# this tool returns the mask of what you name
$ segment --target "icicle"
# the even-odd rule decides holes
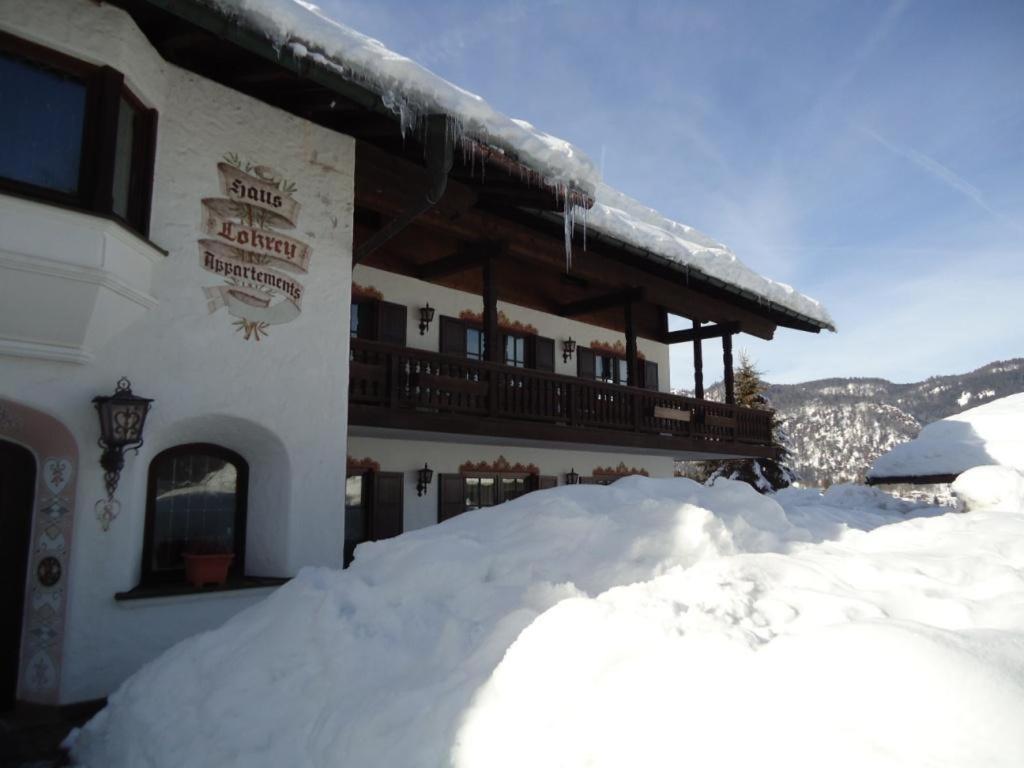
[[[587,249],[587,237],[588,217],[589,209],[584,206],[582,210],[582,215],[583,219],[582,230],[583,251],[585,252]]]
[[[563,208],[565,252],[566,258],[566,270],[567,274],[571,270],[572,260],[572,238],[575,226],[575,205],[572,204],[570,195],[564,185],[560,185],[556,190],[556,199],[559,191],[562,190],[564,202]]]

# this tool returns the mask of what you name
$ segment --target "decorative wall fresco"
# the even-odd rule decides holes
[[[353,283],[352,288],[352,300],[376,300],[381,301],[384,297],[382,292],[373,286],[364,286],[357,283]]]
[[[24,606],[18,700],[43,704],[58,703],[67,603],[67,579],[72,540],[78,468],[79,464],[77,446],[69,430],[57,420],[43,413],[10,401],[0,400],[0,438],[19,444],[32,451],[36,458],[36,484],[31,533],[31,550]]]
[[[531,335],[538,335],[538,329],[532,325],[513,320],[506,314],[502,311],[498,311],[498,325],[500,329],[510,332]],[[483,325],[483,313],[467,309],[460,312],[459,319],[469,322]]]
[[[537,475],[541,472],[538,467],[532,463],[527,465],[521,463],[511,464],[504,456],[500,456],[492,462],[481,461],[477,462],[468,461],[460,465],[459,469],[460,473],[508,473]]]
[[[589,348],[594,351],[620,357],[625,357],[627,353],[624,344],[620,339],[613,343],[595,340],[589,344]],[[645,355],[638,350],[637,355],[638,360],[645,360]]]
[[[638,475],[646,477],[649,476],[648,470],[642,468],[628,467],[621,461],[617,467],[598,467],[593,470],[592,475],[598,477],[621,477],[633,475]]]

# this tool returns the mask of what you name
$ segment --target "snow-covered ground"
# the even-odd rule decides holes
[[[995,464],[1012,467],[1024,473],[1024,392],[998,399],[926,425],[915,439],[897,446],[877,459],[867,473],[869,478],[901,477],[958,474],[973,467]]]
[[[902,502],[876,490],[842,485],[825,493],[790,489],[770,499],[728,480],[708,489],[687,480],[623,479],[611,486],[564,486],[358,549],[354,567],[344,572],[312,568],[221,628],[181,643],[126,682],[74,742],[75,760],[91,766],[406,766],[879,766],[1024,765],[1024,490],[1024,478],[1010,468],[980,468],[961,477],[958,488],[972,501],[968,514]]]

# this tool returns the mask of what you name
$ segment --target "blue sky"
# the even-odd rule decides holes
[[[904,381],[968,370],[991,360],[1024,355],[1024,1],[871,0],[628,2],[624,0],[404,2],[388,0],[320,0],[327,15],[376,38],[508,113],[573,142],[598,162],[608,183],[729,245],[749,266],[825,302],[840,330],[816,336],[782,330],[770,344],[742,336],[737,347],[747,350],[772,381],[788,382],[833,376],[878,376]],[[674,351],[672,384],[685,387],[692,379],[687,345]],[[715,379],[719,371],[710,364],[705,378]]]

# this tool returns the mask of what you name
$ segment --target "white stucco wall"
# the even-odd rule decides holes
[[[621,462],[632,468],[646,470],[651,477],[673,477],[674,463],[672,457],[627,454],[610,451],[590,451],[571,448],[545,448],[534,446],[461,443],[426,439],[423,434],[413,437],[396,439],[358,436],[349,436],[348,453],[356,460],[368,458],[380,463],[380,471],[404,473],[404,530],[411,530],[436,524],[438,513],[438,490],[437,473],[459,473],[459,467],[467,461],[492,463],[502,456],[512,464],[536,465],[542,475],[556,476],[560,485],[565,483],[565,474],[573,469],[581,476],[590,476],[597,467],[617,467]],[[418,497],[416,493],[417,471],[426,461],[435,472],[435,478],[424,495]]]
[[[353,281],[361,286],[377,288],[388,301],[408,306],[407,344],[415,348],[434,351],[439,351],[439,318],[443,315],[458,318],[461,311],[470,310],[479,314],[482,310],[482,298],[478,295],[453,289],[363,265],[356,265],[353,274]],[[555,373],[576,377],[577,367],[575,356],[566,363],[562,357],[562,341],[571,336],[581,346],[588,346],[595,341],[610,344],[625,344],[624,334],[597,326],[523,307],[499,300],[497,308],[512,320],[534,326],[540,335],[555,339]],[[669,346],[662,343],[638,337],[638,351],[647,359],[657,363],[659,370],[659,390],[670,391]],[[419,333],[419,308],[427,302],[436,309],[435,318],[424,336]]]
[[[259,598],[260,590],[189,598],[167,598],[130,604],[113,600],[115,594],[138,584],[143,539],[147,466],[156,452],[183,442],[213,442],[239,452],[251,464],[246,569],[253,575],[292,575],[305,564],[336,565],[341,563],[345,464],[348,335],[354,142],[164,63],[123,11],[87,0],[0,0],[0,29],[75,56],[119,69],[136,95],[160,112],[150,240],[169,254],[153,266],[150,290],[157,303],[91,351],[92,360],[83,364],[0,355],[0,396],[53,415],[72,431],[80,451],[75,532],[66,579],[68,608],[59,701],[70,702],[104,696],[140,665],[181,638],[214,625]],[[309,273],[297,277],[305,288],[301,314],[290,322],[271,326],[265,339],[245,341],[224,308],[210,314],[203,287],[223,285],[224,279],[201,269],[197,239],[203,236],[201,199],[220,195],[216,164],[229,152],[274,169],[298,186],[293,196],[302,206],[296,230],[287,233],[312,245]],[[104,496],[93,396],[110,393],[121,375],[130,377],[135,393],[155,399],[139,455],[128,453],[117,494],[121,513],[105,533],[92,513],[93,504]],[[71,254],[77,246],[72,226],[63,245]],[[35,224],[42,237],[47,213],[44,205]]]

